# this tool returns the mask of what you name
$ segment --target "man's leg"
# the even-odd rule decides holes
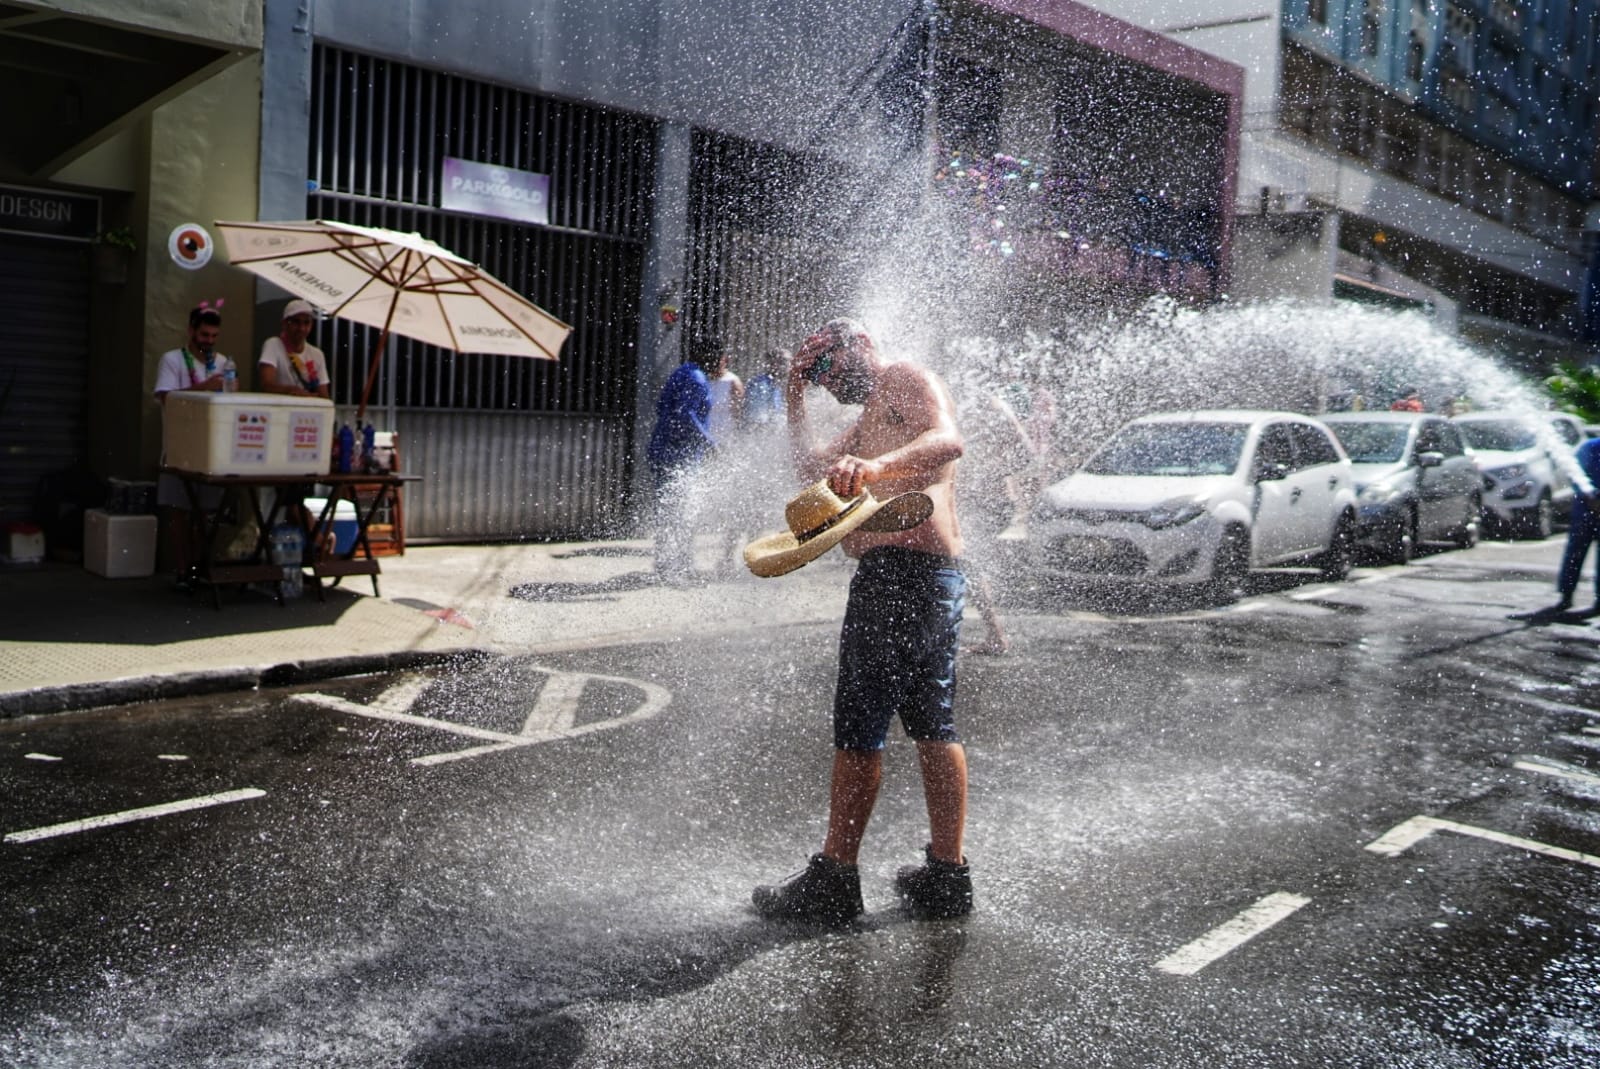
[[[882,751],[837,749],[834,758],[830,791],[830,804],[827,835],[822,851],[827,857],[846,865],[855,865],[866,827],[871,815],[882,780]]]
[[[1575,512],[1570,521],[1567,541],[1560,567],[1558,579],[1558,589],[1561,607],[1569,607],[1579,582],[1582,566],[1590,544],[1595,539],[1595,519],[1586,512]]]
[[[967,804],[967,766],[963,745],[955,742],[921,741],[917,745],[930,828],[932,857],[958,865],[964,863],[963,843]]]

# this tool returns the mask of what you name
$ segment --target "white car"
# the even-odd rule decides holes
[[[1511,411],[1482,411],[1453,417],[1484,480],[1483,506],[1485,518],[1499,531],[1539,538],[1549,537],[1557,516],[1565,516],[1573,498],[1574,447],[1583,440],[1582,425],[1572,417],[1561,413],[1539,414]]]
[[[1343,579],[1351,569],[1357,530],[1357,505],[1352,465],[1337,441],[1320,421],[1288,412],[1213,410],[1152,415],[1125,424],[1074,474],[1044,490],[1029,519],[1029,561],[1043,573],[1067,580],[1137,581],[1205,588],[1219,596],[1231,596],[1250,568],[1310,562],[1331,579]]]

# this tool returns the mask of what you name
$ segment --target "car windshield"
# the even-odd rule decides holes
[[[1238,467],[1248,428],[1244,424],[1221,423],[1147,423],[1124,427],[1092,457],[1082,470],[1088,474],[1147,476],[1202,476],[1228,474]]]
[[[1331,422],[1329,426],[1339,440],[1352,462],[1358,464],[1391,463],[1401,460],[1404,454],[1409,428],[1408,424],[1384,422],[1361,423],[1351,422]]]
[[[1519,422],[1508,420],[1503,421],[1483,420],[1479,421],[1462,421],[1458,425],[1464,438],[1472,448],[1490,451],[1518,451],[1532,448],[1536,445],[1535,431]]]

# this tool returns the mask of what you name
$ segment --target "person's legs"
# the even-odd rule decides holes
[[[917,744],[930,830],[931,854],[937,859],[955,864],[964,864],[963,844],[967,805],[967,766],[963,744],[953,742],[925,741]]]
[[[1559,607],[1563,608],[1570,607],[1580,579],[1582,567],[1590,545],[1597,535],[1595,518],[1586,511],[1575,510],[1570,521],[1567,541],[1560,567],[1558,579]],[[1597,600],[1600,600],[1600,569],[1597,569]]]
[[[858,853],[882,782],[882,751],[836,749],[831,780],[828,827],[822,853],[834,860],[849,865],[856,865]]]

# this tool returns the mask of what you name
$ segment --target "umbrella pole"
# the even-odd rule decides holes
[[[371,391],[374,385],[380,361],[382,357],[388,334],[399,302],[400,295],[397,291],[392,299],[378,340],[369,363],[369,370],[358,409],[357,420],[359,424],[365,414]],[[409,265],[412,253],[407,251],[404,255],[405,264]]]
[[[383,354],[388,334],[388,329],[386,325],[381,332],[369,362],[369,369],[357,414],[358,424],[363,418],[367,408],[369,398],[375,382],[380,360]]]

